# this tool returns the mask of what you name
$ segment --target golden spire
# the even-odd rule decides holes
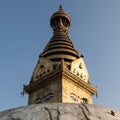
[[[62,7],[60,4],[58,11],[52,14],[54,15],[51,16],[50,23],[50,24],[54,32],[53,36],[48,43],[44,50],[40,56],[47,57],[47,59],[54,60],[54,61],[57,60],[61,60],[62,58],[67,60],[70,61],[78,59],[80,56],[80,55],[75,48],[67,33],[68,30],[70,26],[70,19],[69,15],[65,12],[64,12]]]

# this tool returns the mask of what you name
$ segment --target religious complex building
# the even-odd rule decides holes
[[[97,92],[97,88],[93,86],[90,82],[89,74],[82,55],[78,53],[73,44],[67,33],[70,26],[70,18],[68,14],[63,11],[62,6],[60,6],[58,11],[53,14],[50,19],[50,24],[54,32],[52,37],[39,57],[38,61],[34,70],[29,85],[24,85],[24,89],[23,94],[27,92],[29,96],[28,105],[0,112],[0,120],[55,120],[120,120],[120,112],[108,107],[92,104],[92,96]]]
[[[28,105],[32,104],[36,104],[48,102],[52,102],[69,103],[87,103],[92,104],[92,95],[93,95],[97,92],[97,88],[93,86],[90,82],[89,74],[85,63],[83,55],[78,52],[74,46],[74,45],[68,35],[68,30],[70,26],[70,17],[67,13],[63,11],[62,6],[59,6],[59,8],[57,12],[53,13],[53,14],[50,19],[50,26],[52,27],[53,31],[53,35],[47,44],[43,51],[39,56],[39,59],[34,70],[29,84],[24,86],[24,90],[29,96]]]

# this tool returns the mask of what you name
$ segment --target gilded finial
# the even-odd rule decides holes
[[[59,11],[63,11],[62,5],[59,6]]]

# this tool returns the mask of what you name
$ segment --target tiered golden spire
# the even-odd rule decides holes
[[[45,48],[43,52],[40,56],[46,57],[51,60],[61,60],[62,58],[66,60],[71,61],[76,59],[80,57],[79,53],[78,53],[69,37],[67,33],[68,30],[70,26],[70,19],[69,15],[65,12],[64,12],[62,7],[60,4],[58,11],[54,13],[53,14],[50,19],[50,24],[53,29],[54,33],[53,37],[50,40]]]

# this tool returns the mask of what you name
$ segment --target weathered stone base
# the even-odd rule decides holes
[[[0,120],[120,120],[120,112],[118,112],[110,108],[105,107],[97,105],[91,104],[78,104],[60,103],[47,103],[45,104],[39,104],[27,106],[25,106],[0,112]]]

